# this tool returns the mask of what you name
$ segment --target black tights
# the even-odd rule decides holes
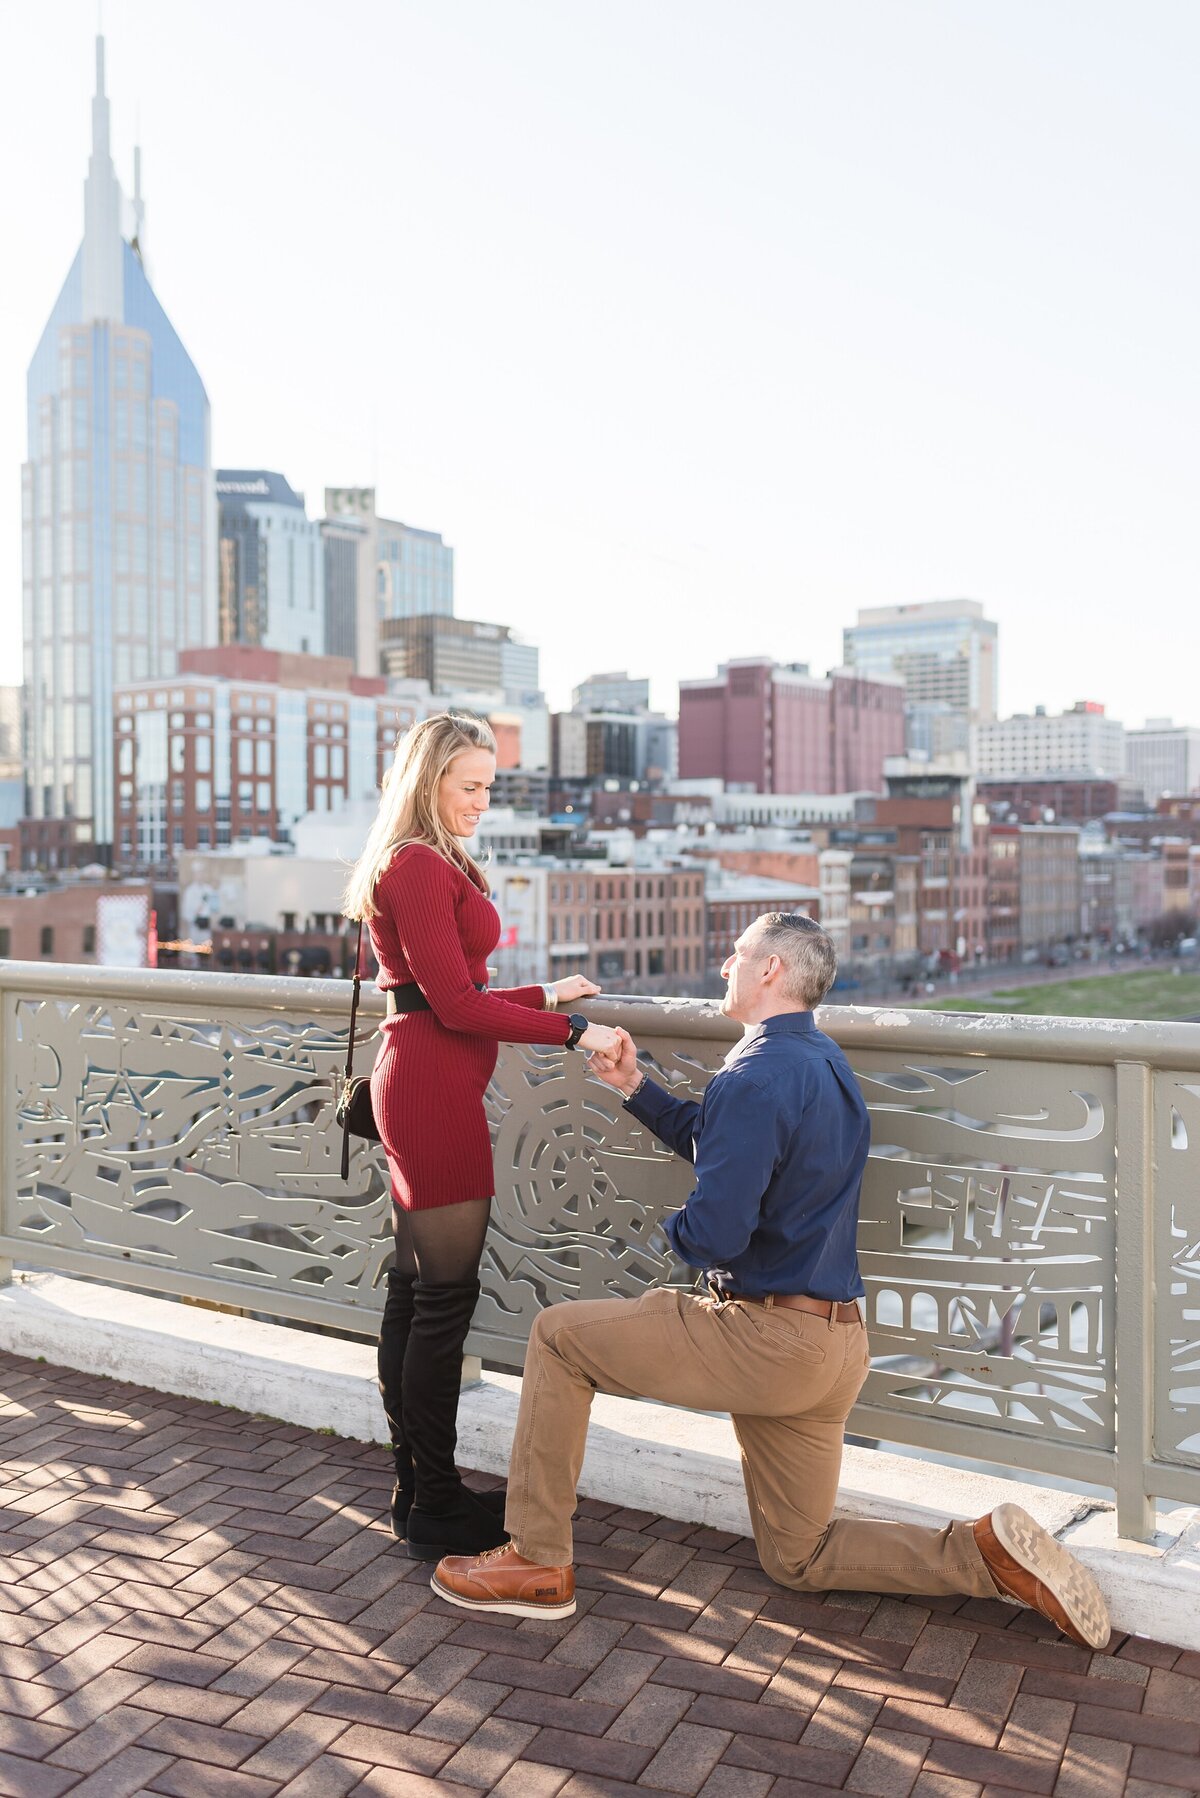
[[[490,1214],[490,1198],[424,1210],[407,1211],[393,1204],[395,1262],[387,1277],[387,1292],[378,1348],[379,1385],[389,1426],[398,1485],[424,1511],[439,1511],[456,1502],[461,1486],[455,1467],[456,1421],[463,1346],[479,1294],[478,1271]]]

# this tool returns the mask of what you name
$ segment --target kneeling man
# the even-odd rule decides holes
[[[508,1544],[479,1557],[443,1559],[431,1582],[438,1596],[468,1609],[561,1619],[575,1610],[571,1525],[593,1391],[730,1414],[737,1434],[756,1545],[764,1570],[786,1588],[1001,1597],[1035,1607],[1076,1643],[1101,1648],[1110,1636],[1105,1602],[1089,1573],[1021,1508],[1004,1503],[987,1517],[936,1528],[833,1518],[845,1423],[870,1367],[856,1248],[859,1195],[869,1144],[869,1117],[851,1069],[838,1046],[816,1028],[813,1015],[837,971],[834,946],[818,925],[803,916],[768,913],[745,930],[724,966],[724,1013],[747,1027],[747,1035],[697,1104],[673,1097],[638,1070],[635,1045],[623,1031],[620,1055],[590,1065],[658,1139],[695,1165],[696,1186],[685,1205],[663,1227],[681,1260],[707,1272],[708,1297],[659,1287],[634,1300],[578,1301],[550,1306],[537,1317],[528,1345],[507,1499]]]

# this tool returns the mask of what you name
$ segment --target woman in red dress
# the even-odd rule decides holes
[[[487,959],[499,939],[500,924],[485,875],[464,846],[487,809],[496,766],[494,737],[485,723],[442,713],[418,724],[401,741],[384,783],[379,812],[346,890],[345,915],[367,921],[388,1008],[371,1082],[374,1113],[390,1167],[396,1247],[380,1334],[379,1381],[395,1457],[392,1527],[416,1559],[482,1552],[507,1540],[499,1511],[463,1486],[455,1467],[456,1420],[463,1345],[480,1292],[478,1273],[495,1179],[483,1098],[503,1040],[607,1051],[620,1046],[615,1032],[557,1008],[600,991],[583,977],[501,991],[487,991]]]

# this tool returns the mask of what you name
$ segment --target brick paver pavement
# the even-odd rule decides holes
[[[1120,1635],[1098,1656],[1057,1639],[1038,1617],[991,1601],[793,1595],[766,1580],[746,1539],[589,1501],[577,1521],[579,1614],[563,1623],[469,1617],[431,1597],[427,1568],[408,1560],[386,1531],[387,1463],[377,1448],[0,1354],[0,1793],[13,1798],[128,1798],[141,1792],[195,1798],[603,1798],[659,1792],[718,1798],[794,1798],[837,1791],[891,1798],[1110,1798],[1176,1798],[1200,1791],[1200,1654]]]

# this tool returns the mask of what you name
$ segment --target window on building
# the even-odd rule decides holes
[[[86,956],[94,954],[96,945],[96,928],[94,924],[85,924],[82,928],[82,953]]]
[[[171,782],[171,801],[172,809],[179,810],[183,808],[185,801],[185,784],[183,780],[176,779]]]
[[[201,849],[208,849],[211,845],[211,832],[209,824],[200,824],[197,829],[197,847]]]
[[[665,971],[665,951],[660,948],[650,949],[647,953],[647,972],[648,976],[662,975]]]
[[[46,925],[41,927],[40,938],[40,952],[43,957],[52,956],[54,947],[54,930],[52,926]]]
[[[261,813],[270,812],[272,805],[271,783],[267,781],[262,781],[257,784],[256,807],[257,811]]]
[[[194,786],[194,799],[195,809],[199,812],[207,812],[211,809],[212,795],[212,782],[207,779],[197,779]]]

